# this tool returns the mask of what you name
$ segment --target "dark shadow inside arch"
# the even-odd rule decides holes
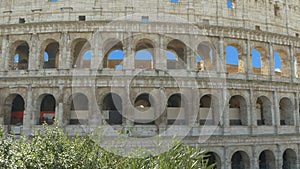
[[[116,94],[112,93],[109,93],[104,97],[102,105],[102,110],[104,114],[104,117],[106,121],[109,125],[122,125],[123,120],[122,111],[122,100],[120,96]]]
[[[215,166],[211,169],[221,169],[221,159],[216,153],[212,152],[208,152],[207,155],[208,156],[203,159],[208,160],[207,166],[209,166],[213,165]]]
[[[29,47],[28,43],[24,41],[20,41],[15,43],[14,46],[16,45],[16,48],[13,54],[14,55],[13,60],[13,65],[12,69],[15,70],[26,70],[28,69],[29,55]]]
[[[210,94],[208,94],[201,97],[199,106],[200,110],[199,115],[200,116],[199,119],[200,125],[220,125],[220,118],[219,107],[219,103],[218,98]]]
[[[49,124],[47,125],[52,125],[54,122],[55,118],[55,114],[56,102],[54,97],[52,96],[54,95],[45,95],[42,100],[40,107],[40,111],[39,124],[40,125],[44,123]]]
[[[258,98],[256,104],[257,123],[257,125],[261,126],[262,125],[266,125],[271,126],[273,124],[272,119],[271,104],[270,100],[266,97],[264,96],[262,96]]]
[[[45,69],[58,68],[58,64],[59,60],[58,61],[59,55],[59,43],[54,40],[50,40],[46,46],[44,50],[43,52],[42,50],[42,54],[43,68]]]
[[[181,93],[177,93],[172,95],[168,98],[167,105],[167,125],[174,125],[172,124],[179,125],[184,125],[188,122],[187,121],[185,113],[186,115],[186,100]]]
[[[275,169],[275,157],[273,153],[273,152],[270,151],[270,150],[266,150],[262,152],[259,157],[259,169]]]
[[[283,162],[282,169],[293,169],[297,168],[297,156],[295,151],[291,149],[287,149],[287,151],[286,149],[283,155]]]
[[[24,112],[25,108],[25,103],[23,98],[21,97],[23,96],[18,95],[14,95],[13,98],[11,105],[10,118],[10,123],[8,124],[15,125],[23,125]]]
[[[246,153],[242,151],[237,151],[239,152],[234,153],[231,159],[231,169],[250,169],[250,159],[249,157]]]
[[[135,100],[134,103],[134,107],[140,112],[146,112],[151,109],[153,101],[150,95],[151,94],[146,93],[142,93],[144,94],[140,94]],[[154,125],[155,123],[156,122],[152,119],[151,118],[151,122],[149,118],[149,120],[145,120],[145,122],[140,121],[142,120],[136,121],[133,123],[136,125]]]
[[[229,111],[230,121],[230,125],[235,126],[239,126],[244,125],[242,126],[247,126],[248,121],[247,118],[247,106],[246,101],[243,97],[239,95],[235,95],[230,98],[229,105]]]
[[[294,116],[293,105],[290,99],[288,98],[282,98],[280,101],[279,105],[280,115],[280,124],[283,125],[294,125]]]

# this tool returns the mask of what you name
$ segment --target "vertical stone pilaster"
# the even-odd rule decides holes
[[[63,45],[62,43],[61,47],[60,45],[61,51],[59,55],[59,63],[58,68],[61,69],[69,69],[71,68],[73,63],[72,64],[72,59],[70,55],[69,48],[70,47],[69,43],[69,39],[68,32],[62,32],[61,36],[62,40]]]
[[[257,119],[256,115],[257,117],[256,110],[256,103],[254,99],[253,93],[253,89],[250,89],[249,93],[250,99],[249,97],[250,103],[248,107],[248,110],[247,111],[250,117],[250,123],[249,123],[251,127],[251,133],[254,134],[255,134],[257,126]]]
[[[229,106],[229,101],[227,99],[227,90],[222,90],[222,97],[224,105],[223,116],[223,122],[224,134],[226,135],[231,133],[227,133],[230,132],[229,129],[230,125]]]
[[[130,33],[132,32],[128,33],[128,37],[125,41],[124,46],[124,63],[123,68],[126,70],[133,70],[134,68],[134,51],[135,51],[134,47],[132,43],[133,39],[132,41],[132,33]]]
[[[93,53],[92,56],[91,64],[92,66],[91,65],[92,70],[103,69],[103,61],[104,55],[102,49],[101,45],[100,47],[100,43],[102,39],[102,38],[99,31],[98,30],[93,33],[92,43],[91,46],[93,51],[91,52]]]
[[[31,120],[36,118],[34,118],[35,116],[33,107],[33,103],[32,96],[33,98],[32,92],[32,88],[33,87],[29,86],[28,85],[27,90],[26,107],[25,107],[23,123],[23,132],[25,136],[27,136],[31,134],[31,128],[34,124],[34,120]]]
[[[276,164],[275,168],[282,168],[283,164],[283,152],[281,151],[281,147],[278,143],[277,145],[277,148],[275,154],[275,160],[276,158],[275,166]]]
[[[252,61],[251,57],[252,59],[252,55],[250,41],[248,38],[246,42],[246,48],[245,46],[246,51],[245,55],[246,61],[245,63],[244,61],[246,74],[248,77],[248,79],[252,79],[253,75],[253,68]]]
[[[256,145],[252,145],[251,147],[252,151],[252,159],[250,155],[251,162],[250,167],[252,169],[259,169],[259,155],[257,150],[255,146]]]
[[[39,60],[38,48],[37,49],[38,43],[37,45],[38,38],[37,33],[36,35],[35,33],[31,35],[31,49],[29,55],[29,60],[28,64],[29,62],[28,69],[31,70],[36,70],[38,69],[36,60]]]
[[[299,103],[300,105],[299,100],[299,94],[297,91],[295,94],[294,92],[295,98],[295,108],[294,112],[295,116],[294,123],[296,126],[296,132],[299,133],[300,131],[300,121],[299,112],[300,114],[299,109],[300,111]]]
[[[165,70],[167,68],[166,63],[166,46],[164,44],[164,39],[163,35],[159,35],[159,48],[158,46],[155,50],[156,54],[155,57],[156,55],[156,60],[155,67],[156,69]]]
[[[9,37],[10,36],[6,35],[3,37],[2,44],[2,58],[0,62],[1,64],[1,71],[5,71],[9,69],[10,59],[11,59],[10,55],[9,46],[8,48],[9,44]]]
[[[224,54],[224,38],[221,36],[218,43],[219,47],[218,51],[219,50],[218,54],[219,56],[220,57],[216,60],[218,61],[217,66],[217,71],[221,73],[225,73],[227,71],[226,68],[226,60]]]
[[[280,127],[280,118],[279,103],[277,93],[277,91],[273,91],[273,101],[274,109],[272,117],[273,116],[274,118],[275,130],[276,134],[278,131],[278,127]]]
[[[269,42],[268,47],[268,51],[269,65],[269,73],[272,77],[273,76],[275,75],[275,71],[274,58],[273,46],[271,42]]]
[[[292,45],[290,46],[289,47],[289,52],[288,56],[290,56],[290,72],[291,82],[294,82],[296,79],[297,77],[296,73],[297,75],[296,62],[297,64],[296,59],[296,58],[294,54],[294,46]]]

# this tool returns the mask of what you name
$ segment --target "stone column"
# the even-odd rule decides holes
[[[124,62],[123,69],[128,70],[133,70],[135,68],[134,65],[134,47],[132,43],[133,39],[132,41],[132,33],[128,33],[128,38],[125,40],[124,45]]]
[[[252,145],[251,147],[252,151],[252,158],[251,156],[249,157],[251,160],[250,168],[253,169],[259,169],[259,155],[257,150],[255,146],[256,145]]]
[[[297,70],[295,66],[296,66],[296,59],[294,53],[294,46],[292,45],[290,46],[289,47],[289,52],[288,56],[290,56],[290,66],[291,64],[290,69],[291,67],[290,72],[291,82],[294,82],[297,78],[296,76],[297,72],[296,72]]]
[[[219,40],[219,56],[217,60],[218,64],[217,62],[217,72],[224,73],[227,71],[226,68],[226,60],[224,54],[224,38],[221,36]]]
[[[33,107],[33,103],[32,96],[33,98],[32,92],[32,88],[33,87],[29,86],[28,85],[27,90],[26,107],[25,107],[23,123],[24,124],[23,127],[23,133],[25,136],[29,136],[31,133],[31,128],[34,124],[33,125],[34,121],[34,120],[31,119],[35,119],[35,113]]]
[[[299,94],[297,91],[295,94],[294,92],[295,98],[295,108],[294,112],[295,114],[295,118],[294,122],[296,123],[294,123],[296,126],[296,132],[299,133],[300,131],[300,121],[299,112],[300,114],[299,109],[300,111],[299,103],[300,105],[299,100]]]
[[[281,152],[281,147],[278,143],[277,145],[277,149],[275,153],[275,157],[276,161],[275,166],[276,164],[275,168],[282,168],[283,162],[283,152]]]
[[[269,65],[270,65],[269,68],[269,74],[272,76],[276,75],[275,74],[275,70],[274,59],[273,46],[271,42],[269,42],[268,47],[268,51]]]
[[[227,100],[227,90],[222,90],[222,97],[224,105],[223,116],[223,125],[224,133],[225,135],[230,134],[230,129],[229,131],[230,125],[230,121],[229,117],[230,119],[229,110],[229,100]]]
[[[63,123],[63,107],[64,107],[63,103],[63,99],[64,89],[63,85],[59,85],[59,99],[57,100],[58,102],[58,106],[56,112],[56,117],[60,125],[64,124]]]
[[[272,116],[274,117],[275,131],[275,133],[278,133],[278,127],[280,127],[280,118],[279,103],[277,93],[277,91],[273,91],[273,99],[274,111]]]
[[[248,114],[250,114],[250,121],[251,133],[252,135],[255,134],[257,126],[257,121],[256,106],[256,102],[253,97],[253,89],[250,89],[249,95],[250,97],[250,102],[249,107],[247,111],[248,111]]]
[[[73,63],[72,60],[71,55],[70,57],[69,47],[70,49],[69,41],[69,37],[68,32],[62,32],[61,39],[62,37],[62,45],[60,45],[61,53],[60,51],[59,58],[59,63],[58,68],[61,69],[69,69],[71,68]]]
[[[246,48],[245,58],[246,56],[246,62],[244,62],[245,66],[245,68],[246,74],[248,79],[252,79],[253,75],[253,71],[252,58],[251,60],[252,56],[250,41],[251,40],[247,39],[246,46],[245,50]]]
[[[31,47],[29,55],[28,69],[31,70],[37,70],[38,68],[36,62],[37,64],[36,60],[39,60],[39,55],[37,51],[38,51],[37,48],[38,50],[37,45],[38,37],[36,33],[35,33],[31,35]]]
[[[9,36],[7,35],[5,35],[2,40],[2,59],[0,61],[1,66],[0,70],[3,71],[7,71],[9,67],[10,61],[11,56],[9,56],[9,46],[8,48],[9,42]]]
[[[98,30],[94,32],[92,40],[92,44],[91,45],[93,53],[92,56],[91,64],[92,66],[91,65],[92,70],[104,69],[103,68],[103,61],[104,55],[102,50],[102,46],[100,46],[100,43],[102,39],[100,32]]]
[[[229,152],[227,147],[224,147],[224,156],[225,154],[224,159],[224,163],[223,166],[224,164],[224,169],[231,169],[231,157],[229,157]]]
[[[163,35],[160,34],[159,37],[159,47],[158,47],[155,49],[156,55],[155,54],[156,58],[155,68],[161,70],[165,70],[167,68],[166,61],[166,47],[164,43],[164,39]]]

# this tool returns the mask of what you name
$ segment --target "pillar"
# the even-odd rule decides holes
[[[103,60],[104,56],[101,45],[100,44],[101,39],[102,41],[102,37],[99,31],[98,30],[94,32],[93,35],[91,47],[92,47],[92,54],[91,65],[91,69],[94,70],[103,69]]]
[[[70,47],[69,43],[69,39],[68,32],[62,32],[61,35],[62,41],[62,45],[60,45],[60,49],[61,51],[59,55],[59,63],[58,68],[61,69],[70,69],[72,65],[73,64],[72,59],[70,55],[69,49]]]
[[[275,133],[278,133],[278,127],[280,127],[280,115],[279,106],[279,102],[277,94],[277,91],[273,91],[273,99],[274,111],[272,115],[274,118],[275,129]]]
[[[217,60],[217,71],[221,73],[225,73],[227,71],[226,68],[226,60],[224,54],[224,38],[221,36],[218,43],[219,47],[219,51],[218,54],[219,56]]]
[[[244,64],[246,73],[248,79],[252,79],[253,75],[253,68],[251,56],[252,56],[252,52],[251,48],[250,41],[248,38],[246,42],[246,48],[245,46],[246,52],[245,54],[246,62],[244,62],[245,66]]]
[[[269,42],[268,47],[268,51],[269,65],[270,65],[269,68],[269,73],[272,77],[273,76],[275,75],[275,71],[274,58],[273,46],[271,42]]]
[[[252,135],[255,134],[257,126],[257,121],[256,106],[256,101],[254,100],[253,93],[253,89],[250,89],[249,93],[250,99],[250,104],[247,106],[249,106],[248,109],[248,113],[250,117],[250,124],[249,122],[251,129],[251,133]]]
[[[26,137],[27,136],[31,134],[31,128],[34,124],[35,117],[35,113],[36,113],[33,108],[32,91],[32,87],[28,85],[27,90],[26,107],[25,107],[23,123],[23,133]]]
[[[31,70],[36,70],[38,69],[37,64],[37,62],[35,61],[39,60],[39,55],[37,45],[38,45],[37,40],[38,42],[38,37],[36,33],[35,33],[31,35],[31,44],[29,56],[28,69]]]
[[[134,55],[135,51],[134,47],[132,43],[133,39],[132,41],[132,33],[128,33],[128,37],[125,41],[124,39],[124,63],[123,68],[126,70],[133,70],[135,68],[134,65]]]
[[[155,50],[156,54],[155,55],[156,57],[155,62],[156,60],[155,67],[155,68],[161,70],[165,70],[167,68],[166,55],[166,47],[164,43],[164,38],[162,34],[160,34],[159,37],[159,48],[158,46]]]
[[[10,58],[12,58],[9,55],[10,51],[9,53],[9,37],[10,36],[6,35],[3,37],[2,44],[2,59],[0,61],[1,66],[0,70],[3,71],[7,71],[9,67]]]

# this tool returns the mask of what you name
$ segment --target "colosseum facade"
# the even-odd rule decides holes
[[[70,135],[79,134],[86,135],[89,130],[101,126],[110,126],[112,130],[121,131],[130,137],[145,138],[161,135],[167,137],[173,135],[184,136],[184,142],[191,145],[204,148],[210,151],[210,161],[216,163],[216,169],[291,169],[300,168],[300,119],[299,115],[300,95],[299,87],[300,79],[300,11],[300,0],[250,0],[246,1],[228,0],[162,0],[158,1],[134,0],[56,0],[25,0],[21,1],[3,0],[0,3],[0,78],[0,121],[7,133],[31,135],[34,129],[40,128],[42,123],[52,124],[54,117],[60,122],[62,128]],[[145,58],[136,57],[138,52],[146,52],[149,56]],[[226,62],[229,57],[236,58],[236,65]],[[254,52],[259,53],[255,56],[260,66],[254,66]],[[115,137],[112,131],[106,138]],[[112,57],[119,52],[121,57]],[[276,62],[280,62],[280,67],[276,67]],[[230,47],[235,52],[228,52]]]

